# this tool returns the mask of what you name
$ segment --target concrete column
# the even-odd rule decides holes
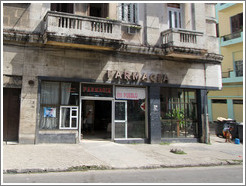
[[[198,90],[197,93],[197,98],[198,116],[198,137],[200,138],[200,142],[205,143],[210,143],[209,130],[208,112],[208,103],[207,94],[207,90]]]
[[[233,101],[232,99],[227,99],[227,104],[228,114],[228,118],[234,119],[234,114]]]
[[[213,117],[212,112],[213,114],[212,105],[212,100],[210,99],[208,99],[208,107],[209,121],[212,122],[213,121]]]
[[[151,144],[154,143],[160,143],[161,141],[161,130],[160,111],[160,87],[156,86],[151,86],[150,85],[148,94],[149,98],[149,139]]]
[[[23,76],[23,80],[21,96],[20,115],[19,137],[19,143],[22,144],[34,144],[35,142],[36,121],[37,111],[37,92],[38,82],[36,78],[31,76]]]

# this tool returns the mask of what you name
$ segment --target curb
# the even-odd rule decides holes
[[[135,167],[131,167],[125,168],[119,167],[101,166],[95,165],[87,166],[85,165],[81,166],[71,167],[63,169],[57,168],[59,169],[41,169],[37,168],[33,169],[11,169],[3,170],[3,174],[12,174],[31,173],[39,173],[58,172],[69,172],[80,171],[99,170],[118,170],[141,169],[149,169],[168,168],[175,168],[194,167],[207,167],[216,166],[235,165],[242,165],[242,162],[233,161],[229,161],[228,160],[221,162],[217,163],[197,164],[191,165],[193,164],[189,164],[171,165],[157,165],[149,166]]]

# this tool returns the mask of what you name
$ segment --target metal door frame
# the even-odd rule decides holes
[[[80,137],[81,139],[81,127],[82,123],[81,119],[82,109],[82,101],[86,100],[101,101],[111,101],[111,141],[113,141],[114,137],[114,112],[115,114],[114,109],[114,98],[112,97],[98,97],[84,96],[80,96],[80,100],[79,113],[79,128],[78,126],[79,130],[79,142],[81,142]]]
[[[125,138],[124,139],[127,139],[128,138],[127,123],[127,100],[116,100],[113,102],[117,103],[118,101],[118,103],[122,102],[120,103],[124,102],[125,104],[125,120],[116,120],[115,117],[115,113],[114,116],[114,136],[115,134],[115,123],[120,122],[124,122],[125,124]],[[121,139],[123,138],[114,138],[117,139]],[[115,106],[114,109],[115,111]]]

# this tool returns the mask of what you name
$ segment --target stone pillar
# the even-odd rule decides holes
[[[19,143],[22,144],[34,144],[35,142],[36,125],[37,107],[37,97],[38,83],[37,78],[36,78],[32,76],[23,76],[22,82],[23,82],[22,86],[20,110],[20,117],[19,138]]]
[[[151,144],[154,143],[160,143],[161,141],[161,130],[160,111],[160,87],[156,86],[150,86],[149,89],[148,93],[149,99],[149,120],[149,140]]]

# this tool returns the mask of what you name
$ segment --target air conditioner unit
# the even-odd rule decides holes
[[[136,34],[137,32],[137,28],[133,27],[127,27],[127,30],[128,34]]]

